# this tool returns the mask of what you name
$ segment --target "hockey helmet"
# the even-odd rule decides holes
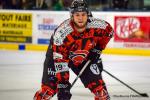
[[[85,0],[73,0],[73,1],[70,8],[70,12],[73,14],[74,12],[78,12],[87,11],[85,12],[89,13],[88,6]]]

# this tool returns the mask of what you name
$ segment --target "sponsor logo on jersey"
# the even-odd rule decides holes
[[[57,27],[59,28],[55,31],[54,40],[54,44],[57,45],[62,45],[63,43],[64,38],[65,39],[67,35],[71,33],[73,30],[73,29],[70,24],[70,20],[66,20],[65,22],[60,25],[60,27]]]
[[[90,18],[91,22],[87,24],[87,28],[96,28],[107,29],[105,28],[109,25],[103,20],[102,20],[94,18]]]
[[[56,75],[56,72],[50,68],[48,68],[48,75]]]
[[[98,64],[91,64],[90,69],[91,70],[93,74],[98,75],[100,74],[100,71],[97,65]]]
[[[57,72],[61,72],[68,71],[69,70],[68,63],[64,62],[59,62],[61,63],[55,63],[54,66],[55,64],[56,74]]]
[[[63,57],[63,55],[56,52],[53,52],[53,59],[62,59]]]
[[[59,84],[58,83],[57,88],[67,88],[68,86],[68,84]]]

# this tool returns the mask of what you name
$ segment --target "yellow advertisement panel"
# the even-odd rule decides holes
[[[0,42],[11,42],[26,43],[31,43],[32,41],[32,14],[30,13],[10,13],[0,12]]]

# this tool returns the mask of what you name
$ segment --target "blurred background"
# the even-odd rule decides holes
[[[73,0],[0,0],[0,8],[3,9],[13,9],[34,10],[64,10],[68,10],[68,8],[70,5],[72,1]],[[150,1],[148,0],[86,0],[89,5],[91,9],[91,10],[102,11],[121,11],[119,10],[128,11],[149,11],[150,9]]]
[[[0,100],[32,100],[34,93],[40,88],[43,69],[43,64],[45,57],[45,55],[51,36],[56,28],[61,23],[66,19],[70,18],[69,7],[72,1],[73,0],[0,0]],[[106,48],[103,52],[102,56],[104,68],[111,73],[141,93],[146,93],[150,95],[150,41],[150,0],[86,0],[92,13],[95,18],[99,18],[108,22],[109,22],[114,29],[114,37],[110,41]],[[141,97],[137,94],[126,87],[119,82],[103,72],[104,79],[108,88],[112,100],[149,100],[149,98],[145,98]],[[72,90],[73,95],[72,100],[93,100],[93,96],[89,90],[85,89],[79,79]],[[71,75],[70,82],[72,82],[76,77],[71,70]],[[55,95],[53,100],[57,100]]]

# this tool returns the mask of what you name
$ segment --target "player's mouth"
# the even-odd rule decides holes
[[[83,24],[83,22],[78,22],[79,24]]]

